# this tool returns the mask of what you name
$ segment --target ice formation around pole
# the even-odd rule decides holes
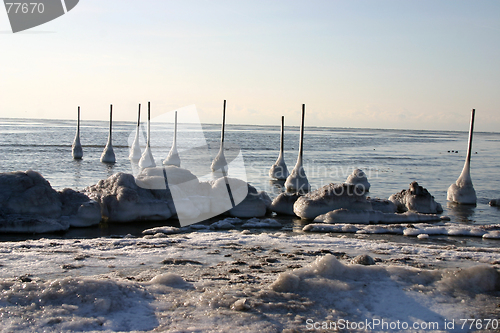
[[[475,109],[472,109],[470,126],[469,135],[468,147],[466,160],[462,172],[457,181],[448,188],[447,197],[448,200],[460,204],[475,205],[477,202],[477,198],[475,190],[472,183],[470,172],[470,167],[472,144],[474,124],[475,113]]]
[[[280,142],[280,150],[279,155],[277,160],[270,169],[269,172],[269,176],[272,178],[280,180],[286,180],[289,175],[289,174],[284,158],[284,116],[282,116]]]
[[[140,114],[141,104],[139,104],[138,109],[138,117],[136,131],[133,143],[132,144],[130,150],[129,159],[134,162],[138,162],[140,159],[142,155],[140,145]]]
[[[74,159],[82,159],[83,155],[83,151],[82,146],[80,140],[80,106],[78,106],[78,113],[77,126],[77,130],[72,147],[72,155]]]
[[[299,152],[296,164],[294,168],[290,174],[286,179],[285,183],[285,187],[288,192],[296,192],[305,193],[309,192],[311,188],[304,170],[303,165],[303,150],[304,132],[305,110],[305,103],[302,106],[302,114],[300,132]]]
[[[181,163],[177,149],[177,140],[176,142],[177,135],[177,111],[175,111],[174,129],[174,133],[172,146],[170,151],[167,157],[163,162],[163,165],[173,165],[179,167],[180,167]]]
[[[214,159],[211,165],[211,169],[213,173],[214,172],[220,170],[224,174],[226,173],[228,168],[226,158],[225,160],[224,151],[224,145],[225,123],[226,99],[225,101],[224,99],[223,108],[223,113],[221,129],[221,133],[220,148],[218,153]]]
[[[151,141],[150,132],[150,102],[148,102],[148,112],[147,133],[147,141],[146,148],[143,153],[138,163],[139,167],[144,168],[151,168],[156,167],[156,164],[151,150],[151,146],[150,139]]]
[[[116,162],[115,154],[114,153],[112,143],[112,105],[110,105],[110,112],[109,131],[108,140],[106,145],[101,156],[100,161],[104,163],[110,163],[112,164]]]

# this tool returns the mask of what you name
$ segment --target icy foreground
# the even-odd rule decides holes
[[[500,250],[419,244],[410,244],[349,238],[338,238],[320,234],[294,235],[282,233],[253,233],[234,231],[208,231],[174,234],[168,229],[165,234],[158,229],[141,238],[115,238],[51,240],[47,239],[0,243],[0,317],[0,330],[10,332],[71,331],[169,331],[232,332],[236,327],[251,332],[280,332],[284,330],[307,331],[307,323],[344,320],[352,322],[379,321],[409,323],[438,323],[426,332],[445,331],[444,322],[456,321],[454,332],[462,331],[459,318],[498,318]],[[368,254],[376,265],[364,266],[350,262],[360,254]]]

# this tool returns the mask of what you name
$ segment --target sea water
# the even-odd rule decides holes
[[[371,184],[370,197],[386,198],[404,189],[413,181],[426,188],[444,208],[444,213],[457,223],[491,224],[500,223],[500,209],[487,205],[490,200],[500,197],[500,178],[497,173],[500,168],[500,133],[474,132],[471,168],[472,179],[478,199],[477,207],[451,205],[446,201],[446,190],[459,176],[465,160],[468,136],[466,132],[450,131],[332,128],[307,126],[305,130],[304,149],[304,168],[313,190],[327,184],[344,182],[354,169],[359,168],[365,171]],[[81,139],[84,155],[82,160],[72,160],[71,147],[76,129],[75,121],[65,120],[14,119],[0,119],[0,172],[35,170],[39,172],[57,189],[70,188],[81,190],[117,172],[133,173],[133,164],[128,160],[130,138],[135,134],[136,125],[132,122],[113,122],[113,143],[117,162],[113,165],[101,163],[99,158],[107,141],[108,123],[104,121],[83,121],[81,127]],[[225,135],[228,159],[241,152],[245,164],[229,170],[229,175],[245,179],[259,190],[267,191],[272,198],[282,190],[269,179],[268,171],[279,154],[280,126],[236,125],[227,124]],[[209,163],[219,150],[220,125],[202,124],[202,133],[195,134],[203,137],[208,144],[205,159],[196,164],[196,175],[210,174]],[[152,151],[158,166],[168,154],[173,136],[173,124],[152,127]],[[297,160],[299,140],[299,127],[288,125],[285,129],[285,161],[290,171]],[[178,148],[182,156],[199,155],[190,145],[189,136],[189,124],[179,124]],[[156,147],[154,139],[159,137],[163,139]]]

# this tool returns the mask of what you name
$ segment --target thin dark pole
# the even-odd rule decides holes
[[[224,100],[223,109],[223,117],[222,122],[221,139],[221,143],[225,142],[224,141],[225,122],[225,118],[226,104],[226,100]]]
[[[282,153],[284,149],[284,116],[282,116],[281,128],[281,132],[280,145],[281,145],[280,147]]]
[[[300,159],[302,159],[303,153],[303,144],[304,128],[305,110],[305,104],[303,104],[302,107],[302,119],[300,133],[300,142],[299,153]]]
[[[147,146],[150,146],[150,103],[148,100],[148,131],[147,136],[148,134],[147,142]]]
[[[175,116],[174,131],[174,137],[173,142],[176,143],[177,129],[177,111],[175,111]]]
[[[473,138],[473,134],[475,115],[475,109],[472,109],[470,127],[469,136],[468,147],[467,158],[467,162],[470,162],[471,158],[472,142]]]
[[[138,111],[138,118],[137,125],[139,128],[140,124],[140,113],[141,105],[139,102]]]
[[[78,114],[77,129],[78,134],[80,131],[80,106],[78,106]]]
[[[112,131],[112,104],[110,104],[110,124],[109,135],[111,139]]]

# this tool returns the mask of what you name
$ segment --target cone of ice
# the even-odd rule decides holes
[[[213,172],[218,170],[222,170],[223,172],[227,172],[227,163],[224,154],[224,140],[225,122],[225,118],[226,100],[224,100],[223,109],[223,115],[221,133],[221,138],[220,149],[217,155],[213,161],[211,165],[211,169]]]
[[[286,180],[289,175],[289,173],[286,164],[284,160],[284,116],[282,116],[281,128],[280,145],[280,152],[277,160],[274,165],[270,168],[269,172],[269,176],[276,179],[281,180]]]
[[[109,133],[108,140],[106,145],[101,156],[100,161],[104,163],[114,163],[116,162],[115,155],[113,150],[112,141],[112,105],[110,105],[110,116]]]
[[[139,103],[138,112],[138,119],[137,124],[136,133],[132,146],[130,150],[129,159],[136,162],[140,160],[141,156],[141,151],[139,142],[140,126],[140,110],[141,106]]]
[[[295,166],[291,173],[287,178],[285,183],[285,187],[288,192],[297,192],[306,193],[310,191],[310,185],[304,171],[302,157],[303,159],[303,140],[304,130],[305,108],[305,103],[302,106],[302,119],[300,131],[300,140],[299,153],[296,165]]]
[[[150,102],[148,102],[148,112],[147,133],[147,141],[146,148],[141,157],[139,161],[139,167],[143,168],[156,167],[155,161],[151,151],[150,144]]]
[[[474,123],[475,113],[475,109],[472,110],[469,135],[468,148],[466,160],[461,174],[454,185],[453,183],[448,189],[447,196],[447,200],[455,202],[459,204],[466,204],[475,205],[477,201],[476,193],[473,186],[470,174],[470,164],[472,144]]]
[[[82,159],[83,155],[83,152],[82,147],[80,141],[80,106],[78,106],[78,110],[77,129],[76,135],[72,146],[72,155],[74,159]]]
[[[173,142],[171,149],[167,157],[163,162],[164,165],[173,165],[179,167],[180,167],[180,160],[177,149],[176,145],[177,127],[177,111],[175,111],[174,133]]]

